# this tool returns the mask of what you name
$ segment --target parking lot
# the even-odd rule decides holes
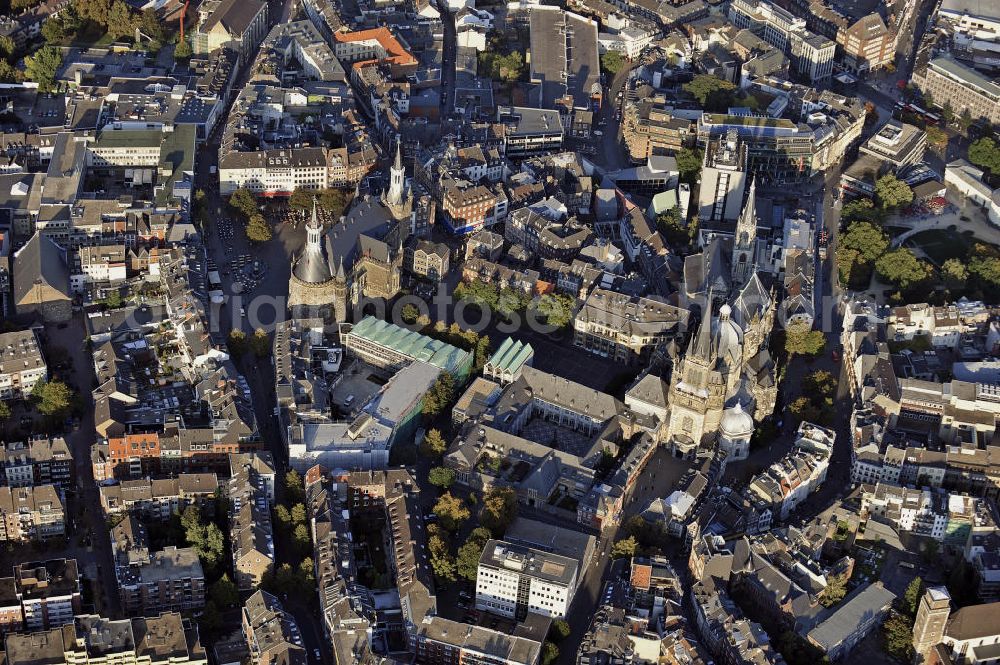
[[[377,375],[373,369],[364,363],[356,362],[345,369],[335,377],[331,396],[333,403],[342,413],[348,412],[352,415],[361,409],[384,386],[384,381]]]

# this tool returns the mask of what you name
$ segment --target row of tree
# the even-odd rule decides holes
[[[439,582],[453,582],[461,578],[471,582],[475,581],[480,558],[487,542],[492,538],[501,538],[516,515],[516,493],[510,487],[492,487],[484,494],[478,515],[479,525],[470,532],[464,543],[455,550],[451,539],[472,514],[467,502],[447,491],[439,497],[432,510],[437,519],[437,523],[428,525],[428,549],[432,571]]]

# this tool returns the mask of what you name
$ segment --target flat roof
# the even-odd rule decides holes
[[[573,584],[580,564],[574,559],[501,540],[489,540],[485,546],[479,564],[499,569],[515,570],[535,578],[566,585]]]

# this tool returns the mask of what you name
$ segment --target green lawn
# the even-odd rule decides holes
[[[73,46],[88,48],[89,47],[104,47],[110,45],[113,41],[110,36],[101,25],[93,21],[87,20],[78,32],[72,42]]]
[[[931,229],[919,233],[913,236],[909,241],[921,248],[933,262],[939,266],[945,261],[950,258],[964,259],[968,255],[969,243],[959,232],[943,229]]]

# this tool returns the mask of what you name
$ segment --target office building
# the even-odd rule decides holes
[[[479,563],[476,582],[476,608],[518,620],[524,620],[529,611],[554,618],[561,618],[567,615],[578,582],[579,562],[569,558],[502,541],[490,540],[485,547]]]

